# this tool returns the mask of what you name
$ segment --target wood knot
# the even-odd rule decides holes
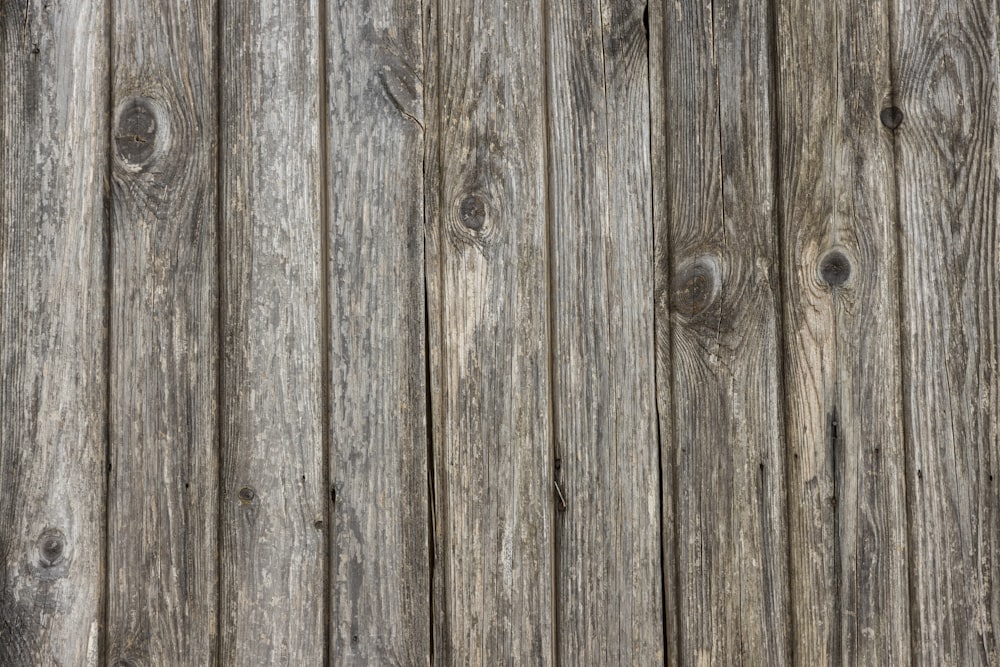
[[[821,259],[819,267],[819,272],[821,279],[831,287],[838,287],[844,284],[849,278],[851,274],[851,265],[849,260],[845,254],[839,249],[835,249],[830,251]]]
[[[693,317],[703,312],[713,303],[717,296],[721,285],[719,262],[713,257],[707,256],[696,259],[683,267],[675,274],[672,304],[673,310],[687,317]]]
[[[36,544],[38,552],[39,565],[43,568],[52,568],[64,563],[65,540],[65,536],[62,531],[54,528],[49,528],[42,533],[38,539]]]
[[[134,98],[126,103],[119,114],[115,136],[116,145],[119,156],[125,161],[133,165],[141,165],[150,159],[155,152],[158,129],[157,115],[150,101],[142,98]]]
[[[245,505],[253,502],[256,496],[255,490],[250,487],[244,487],[239,490],[237,495],[241,503]]]
[[[486,204],[483,198],[479,194],[471,193],[462,198],[459,205],[459,214],[462,224],[467,228],[474,231],[481,231],[485,225],[486,219]]]
[[[883,109],[880,113],[880,120],[884,126],[891,130],[897,129],[903,121],[903,113],[897,106],[890,106]]]

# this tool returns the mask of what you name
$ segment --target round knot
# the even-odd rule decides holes
[[[64,558],[65,544],[65,537],[61,530],[51,528],[44,531],[38,539],[37,544],[39,563],[43,568],[51,568],[56,566],[63,562]]]
[[[248,504],[254,501],[256,495],[254,489],[250,487],[244,487],[239,490],[237,495],[242,504]]]
[[[819,270],[820,276],[824,282],[833,287],[837,287],[842,285],[849,279],[851,272],[851,267],[849,259],[841,250],[836,249],[830,251],[821,259]]]
[[[691,262],[679,270],[674,278],[673,309],[681,314],[689,317],[697,315],[706,310],[712,303],[718,294],[721,282],[719,265],[717,260],[713,257],[701,257]]]
[[[880,119],[883,125],[889,129],[894,130],[900,126],[903,120],[903,112],[898,107],[890,106],[883,109],[880,114]]]
[[[137,98],[128,102],[121,111],[119,115],[115,139],[118,152],[122,159],[132,164],[137,165],[145,163],[155,152],[158,125],[155,111],[148,100]]]
[[[469,194],[462,198],[459,207],[460,220],[465,227],[474,231],[479,231],[484,227],[486,220],[486,206],[482,197],[476,194]]]

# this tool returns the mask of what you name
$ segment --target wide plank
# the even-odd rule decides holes
[[[321,12],[318,3],[293,4],[263,0],[249,2],[225,0],[220,7],[219,148],[219,228],[222,349],[220,528],[220,664],[322,664],[325,656],[328,496],[324,447],[322,284],[323,260],[321,101]]]
[[[661,74],[665,90],[650,122],[663,126],[665,158],[654,163],[664,170],[653,175],[666,193],[655,198],[665,203],[655,216],[657,383],[672,382],[669,403],[660,395],[659,413],[670,415],[663,445],[665,503],[674,530],[666,530],[665,584],[676,620],[666,623],[673,640],[668,648],[671,664],[786,664],[790,659],[789,604],[786,574],[785,481],[782,414],[780,403],[778,312],[780,289],[775,231],[770,43],[771,23],[767,5],[739,0],[710,3],[682,0],[662,5],[663,31]]]
[[[547,5],[549,161],[548,175],[551,206],[553,405],[557,507],[555,529],[558,656],[563,664],[656,664],[664,661],[660,511],[659,461],[654,388],[652,223],[649,135],[649,85],[644,1],[620,0],[608,3],[551,2]]]
[[[785,386],[794,656],[804,664],[910,664],[906,515],[900,379],[895,193],[892,134],[879,118],[890,104],[888,5],[880,2],[806,3],[782,0],[778,3],[776,44],[780,193],[784,294]]]
[[[1000,566],[1000,494],[995,477],[1000,471],[1000,222],[998,107],[997,2],[968,0],[933,3],[896,0],[893,13],[893,72],[896,88],[896,178],[898,182],[905,423],[907,439],[907,491],[910,523],[913,661],[918,664],[995,665],[1000,663],[1000,588],[996,574]]]
[[[218,346],[217,301],[215,6],[190,0],[167,3],[115,0],[112,9],[112,135],[110,385],[110,469],[108,517],[108,660],[113,664],[210,665],[216,655],[218,439],[216,416]]]
[[[550,411],[547,278],[545,126],[542,13],[540,3],[525,1],[443,0],[430,8],[427,25],[434,26],[430,51],[436,59],[429,141],[427,168],[427,259],[434,491],[434,664],[550,664],[554,663],[552,525],[555,499]]]
[[[108,34],[105,2],[45,2],[38,0],[0,4],[0,362],[0,664],[12,667],[39,665],[97,665],[100,656],[104,555],[105,458],[107,419],[107,215],[104,205],[107,166]]]
[[[428,665],[431,659],[426,337],[424,290],[423,98],[424,50],[421,5],[394,0],[363,0],[329,5],[326,26],[329,247],[329,292],[330,472],[332,501],[330,665]]]

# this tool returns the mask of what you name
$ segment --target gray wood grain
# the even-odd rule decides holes
[[[909,664],[909,615],[904,458],[901,415],[895,197],[892,132],[880,122],[880,111],[890,103],[888,7],[881,3],[804,3],[780,1],[777,10],[777,47],[780,196],[778,206],[783,226],[783,241],[788,485],[795,657],[804,664]]]
[[[330,5],[327,23],[328,139],[330,390],[330,474],[335,497],[331,551],[331,663],[341,665],[427,665],[430,661],[430,592],[427,409],[423,239],[424,47],[420,5],[394,0],[364,0]]]
[[[112,252],[110,400],[111,404],[108,527],[108,607],[109,661],[114,664],[198,665],[211,663],[216,653],[216,597],[218,456],[216,414],[217,319],[215,7],[186,0],[174,3],[148,3],[141,0],[115,0],[112,9],[112,154]]]
[[[997,3],[984,1],[921,3],[899,0],[894,5],[893,73],[902,120],[896,131],[896,178],[898,183],[906,417],[908,504],[910,517],[913,657],[918,664],[994,665],[1000,663],[1000,585],[996,580],[1000,562],[1000,495],[995,477],[1000,471],[1000,279],[998,131]]]
[[[677,549],[675,494],[676,485],[674,448],[675,436],[672,391],[673,362],[672,355],[672,330],[668,305],[671,282],[669,271],[671,250],[667,215],[670,193],[668,186],[668,128],[666,120],[668,93],[666,79],[669,66],[666,57],[665,3],[661,0],[648,0],[646,20],[647,25],[650,111],[649,121],[653,234],[654,290],[654,335],[655,395],[660,456],[661,517],[660,525],[661,555],[660,581],[662,592],[665,664],[674,667],[680,665],[679,589],[677,575]]]
[[[434,490],[434,563],[435,660],[437,664],[549,664],[554,663],[552,535],[554,504],[550,419],[545,190],[545,122],[542,13],[538,3],[516,0],[504,3],[472,0],[443,0],[427,23],[435,28],[436,83],[428,154],[428,295],[431,353]]]
[[[660,404],[661,413],[673,410],[672,440],[664,443],[664,493],[672,495],[674,518],[673,571],[666,573],[678,617],[674,664],[786,664],[789,660],[789,609],[786,568],[784,452],[780,403],[778,316],[779,282],[775,235],[769,45],[771,26],[766,6],[734,0],[709,4],[684,0],[663,6],[665,102],[653,123],[666,125],[665,172],[653,176],[667,181],[666,207],[656,219],[657,327],[671,326],[671,336],[657,334],[658,345],[671,345],[670,351],[658,350],[660,381],[673,381],[672,404]],[[671,368],[662,362],[669,355]]]
[[[643,24],[645,1],[578,4],[563,2],[548,3],[547,66],[551,87],[548,101],[552,279],[552,339],[557,498],[556,531],[558,655],[563,664],[655,664],[664,662],[661,574],[659,458],[654,399],[652,218],[649,146],[649,105],[646,31]]]
[[[325,657],[328,494],[325,479],[323,382],[322,205],[323,200],[321,123],[320,12],[318,3],[293,4],[263,0],[222,2],[220,14],[220,238],[222,365],[220,531],[220,664],[322,664]]]
[[[39,1],[0,4],[0,398],[0,664],[15,667],[46,664],[97,665],[99,650],[104,558],[104,465],[106,438],[106,315],[107,245],[104,194],[106,180],[108,45],[106,7],[103,2],[46,3]]]

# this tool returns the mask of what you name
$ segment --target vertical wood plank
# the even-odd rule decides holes
[[[660,460],[661,518],[660,522],[661,570],[665,664],[674,667],[680,665],[679,593],[677,563],[678,542],[676,534],[676,466],[672,382],[673,377],[672,332],[669,307],[671,252],[668,209],[671,191],[668,176],[668,145],[667,106],[670,95],[666,83],[671,64],[666,60],[666,18],[668,10],[663,0],[648,0],[646,22],[648,41],[650,116],[649,126],[652,197],[654,288],[653,327],[654,333],[655,394]]]
[[[998,106],[997,3],[981,0],[924,3],[898,0],[894,4],[894,75],[897,96],[896,175],[898,186],[904,356],[908,494],[912,567],[913,659],[920,664],[994,665],[1000,663],[1000,590],[995,573],[1000,566],[1000,482],[994,479],[1000,472],[1000,266]]]
[[[149,3],[139,0],[114,0],[112,11],[113,155],[111,333],[111,462],[109,498],[108,603],[109,661],[124,664],[210,664],[215,658],[217,570],[217,441],[216,404],[217,324],[215,9],[213,4],[184,0],[174,3]]]
[[[428,296],[430,329],[435,502],[434,647],[436,664],[550,664],[554,662],[552,536],[553,489],[549,397],[546,216],[543,16],[539,3],[516,0],[504,3],[476,0],[443,0],[435,5],[436,102],[428,166]]]
[[[556,519],[559,658],[566,664],[654,664],[664,662],[661,574],[659,459],[655,411],[653,336],[653,278],[647,46],[643,1],[576,3],[548,2],[547,51],[551,219],[554,420],[556,444],[555,475],[559,487]]]
[[[107,426],[106,353],[107,216],[104,207],[107,145],[108,41],[106,5],[102,2],[39,2],[5,2],[0,8],[0,370],[0,664],[13,667],[45,664],[96,665],[98,660],[104,556],[104,464]]]
[[[777,58],[780,142],[780,209],[783,228],[789,500],[795,657],[804,664],[909,664],[909,613],[905,492],[899,360],[895,190],[892,171],[892,133],[880,121],[880,111],[890,103],[888,5],[866,2],[814,4],[778,1]]]
[[[430,592],[427,409],[423,239],[424,65],[421,5],[394,0],[364,0],[330,4],[327,31],[329,209],[330,397],[331,479],[335,498],[331,552],[332,617],[330,658],[332,664],[427,665],[430,661]]]
[[[672,324],[673,406],[661,404],[660,411],[673,410],[673,443],[663,451],[671,468],[663,483],[675,502],[675,579],[679,645],[674,663],[707,664],[713,663],[782,664],[789,662],[788,603],[786,572],[785,488],[777,323],[778,275],[774,232],[770,44],[771,28],[767,5],[736,0],[708,3],[683,0],[664,6],[665,42],[664,46],[666,150],[667,210],[656,220],[658,328]]]
[[[326,559],[328,503],[323,436],[322,245],[322,184],[320,11],[317,3],[291,4],[260,0],[256,2],[223,1],[220,17],[220,242],[223,343],[221,433],[220,609],[223,630],[219,636],[221,664],[322,664],[325,656]]]

